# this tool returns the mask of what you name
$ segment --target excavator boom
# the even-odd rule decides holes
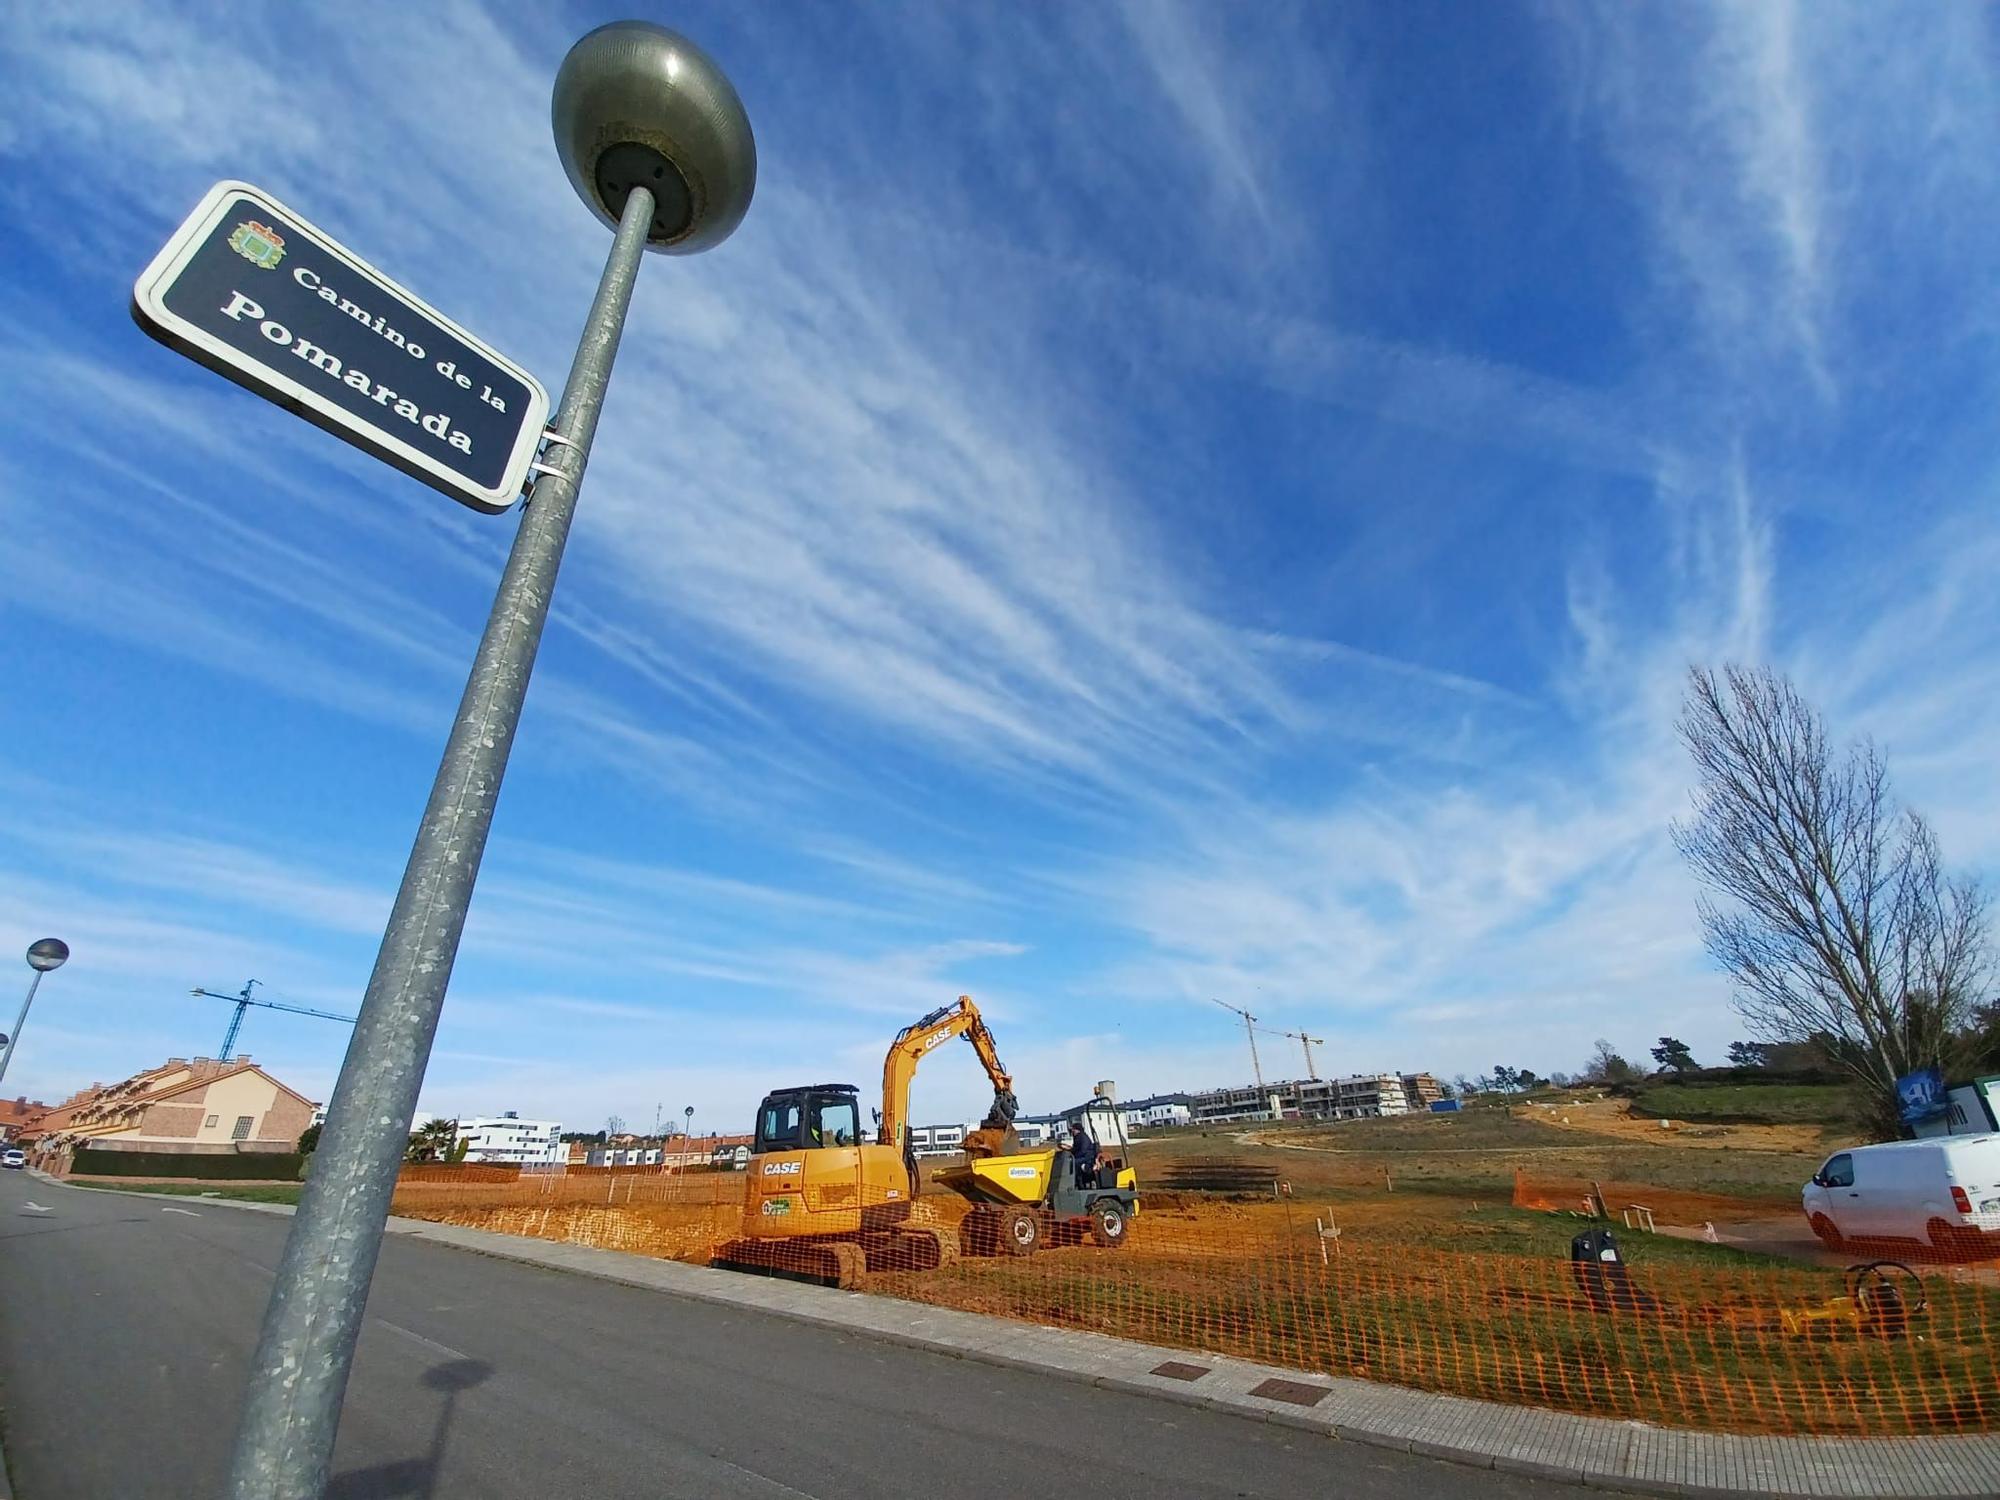
[[[900,1031],[888,1051],[884,1067],[882,1116],[879,1140],[900,1149],[908,1122],[908,1105],[911,1080],[922,1057],[961,1034],[971,1042],[995,1091],[995,1104],[987,1123],[997,1121],[1002,1129],[1009,1125],[1018,1106],[1012,1088],[1012,1080],[1000,1059],[993,1037],[970,996],[960,995],[955,1006],[942,1007]]]

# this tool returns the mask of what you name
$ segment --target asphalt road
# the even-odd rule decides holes
[[[742,1500],[980,1500],[1073,1493],[1149,1500],[1257,1497],[1421,1497],[1457,1490],[1504,1498],[1570,1493],[1569,1487],[1455,1466],[695,1302],[392,1236],[384,1250],[348,1395],[329,1498],[424,1497]],[[0,1428],[19,1500],[186,1500],[219,1493],[250,1351],[289,1219],[222,1207],[64,1188],[0,1172]]]

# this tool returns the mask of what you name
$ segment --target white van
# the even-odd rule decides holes
[[[1816,1235],[1831,1248],[1842,1249],[1849,1240],[1913,1240],[1927,1243],[1941,1253],[1973,1253],[1989,1245],[2000,1246],[2000,1132],[1973,1136],[1941,1137],[1858,1146],[1829,1157],[1802,1192],[1803,1208]]]

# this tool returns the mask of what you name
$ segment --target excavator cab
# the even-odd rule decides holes
[[[779,1090],[767,1096],[759,1109],[754,1154],[855,1146],[861,1144],[861,1112],[857,1087],[845,1084],[827,1084]]]

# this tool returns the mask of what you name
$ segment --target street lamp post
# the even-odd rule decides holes
[[[26,953],[26,961],[34,973],[13,1029],[6,1035],[4,1052],[0,1052],[0,1081],[4,1079],[42,978],[65,963],[71,954],[67,944],[56,938],[44,938],[31,944]]]
[[[685,1180],[690,1164],[687,1159],[692,1153],[692,1143],[691,1124],[695,1109],[692,1105],[684,1106],[683,1148],[680,1161],[676,1169],[676,1176],[682,1180],[676,1194],[677,1200],[686,1198]]]
[[[734,89],[715,63],[685,38],[647,22],[618,22],[594,30],[574,44],[555,77],[551,118],[557,149],[573,188],[615,235],[552,428],[551,449],[530,494],[328,1107],[326,1128],[281,1258],[252,1365],[226,1491],[231,1500],[319,1500],[328,1474],[344,1391],[403,1150],[643,251],[690,254],[719,244],[741,222],[753,194],[756,162],[752,130]]]

